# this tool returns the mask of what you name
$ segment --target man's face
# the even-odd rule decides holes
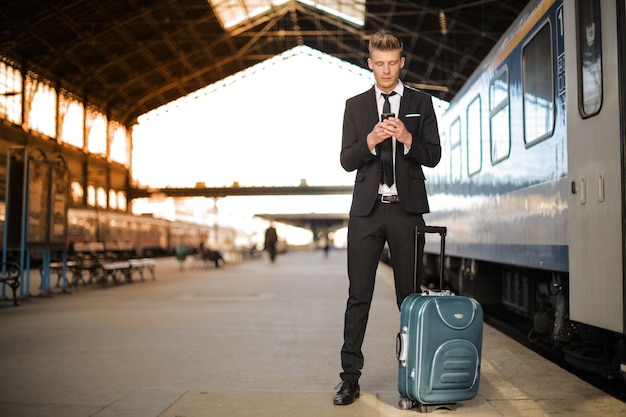
[[[379,89],[386,93],[390,92],[397,84],[399,79],[401,69],[404,68],[405,58],[401,56],[401,50],[391,50],[387,51],[379,50],[372,50],[370,59],[368,57],[368,67],[372,70],[377,85]]]

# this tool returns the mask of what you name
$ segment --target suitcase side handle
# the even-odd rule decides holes
[[[400,365],[406,368],[407,362],[407,358],[408,354],[406,349],[408,340],[408,331],[407,327],[403,327],[400,332],[398,332],[396,339],[396,355]]]
[[[431,233],[439,234],[441,239],[440,248],[439,277],[439,289],[443,289],[443,277],[444,267],[443,267],[445,255],[445,238],[447,234],[447,227],[443,226],[427,226],[417,225],[415,231],[415,245],[414,268],[414,285],[413,292],[416,293],[417,289],[418,257],[419,238],[420,234]]]

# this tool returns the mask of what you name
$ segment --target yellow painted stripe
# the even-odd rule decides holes
[[[509,56],[514,48],[517,47],[522,40],[530,31],[556,1],[557,0],[546,0],[539,5],[529,17],[520,29],[515,33],[513,37],[509,42],[492,61],[491,65],[489,67],[490,71],[494,70],[503,62],[505,58]]]

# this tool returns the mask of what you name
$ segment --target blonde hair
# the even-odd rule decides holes
[[[395,50],[402,50],[403,46],[402,42],[395,36],[389,32],[384,30],[380,30],[371,36],[369,43],[369,52],[371,56],[373,50],[380,50],[384,51]]]

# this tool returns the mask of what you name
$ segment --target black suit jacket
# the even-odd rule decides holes
[[[441,158],[441,149],[437,123],[431,96],[405,85],[398,116],[412,135],[413,139],[410,151],[404,156],[404,147],[400,142],[396,148],[396,185],[401,206],[406,211],[416,213],[428,213],[429,209],[425,186],[425,177],[421,166],[435,167]],[[342,146],[340,157],[342,167],[349,172],[357,169],[350,216],[367,216],[371,211],[377,198],[380,176],[380,157],[372,154],[368,148],[366,138],[380,118],[377,110],[375,88],[371,89],[347,100],[344,114]]]

